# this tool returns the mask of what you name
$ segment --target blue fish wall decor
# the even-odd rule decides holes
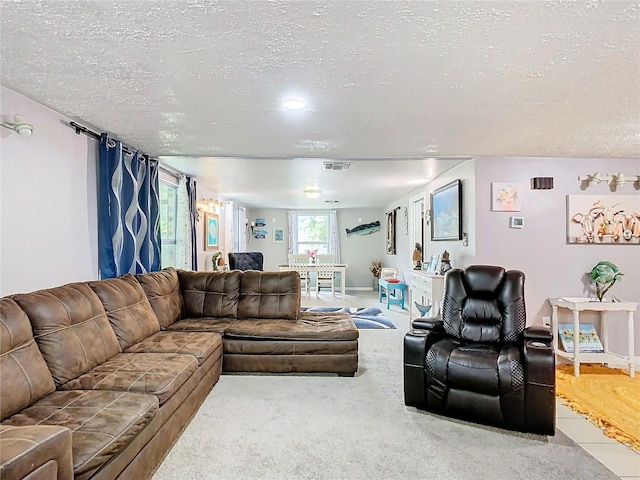
[[[367,235],[375,232],[380,230],[381,226],[380,221],[375,221],[375,222],[359,225],[350,230],[351,229],[346,229],[347,236],[350,236],[354,234],[359,235]]]

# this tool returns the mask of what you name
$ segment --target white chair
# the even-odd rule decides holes
[[[332,254],[318,254],[316,257],[316,296],[319,295],[320,286],[323,284],[331,287],[332,294],[335,298],[335,284],[334,280],[335,274],[335,256]]]
[[[309,263],[309,258],[307,254],[288,254],[288,263],[292,270],[296,270],[300,275],[301,283],[301,287],[303,287],[306,295],[308,298],[310,296],[309,281],[309,272],[303,268],[308,267]]]

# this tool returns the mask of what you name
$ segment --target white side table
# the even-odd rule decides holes
[[[630,378],[635,376],[634,358],[634,313],[638,306],[638,302],[601,302],[586,298],[554,297],[549,299],[552,309],[552,319],[553,342],[556,355],[573,361],[575,377],[579,376],[580,372],[579,367],[580,363],[608,363],[623,360],[627,363]],[[581,311],[599,311],[601,320],[601,335],[604,352],[595,353],[579,351],[579,316]],[[628,357],[612,353],[608,348],[608,330],[606,312],[613,311],[627,311]],[[558,350],[558,308],[565,308],[573,311],[574,351],[570,353]]]

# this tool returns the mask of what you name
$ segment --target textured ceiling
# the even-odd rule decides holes
[[[211,188],[235,198],[218,179],[223,171],[248,178],[242,189],[254,191],[267,182],[239,165],[255,165],[256,158],[413,159],[402,171],[415,180],[428,167],[437,174],[449,165],[418,160],[423,157],[522,156],[640,158],[640,1],[463,1],[290,1],[222,2],[200,1],[0,1],[1,84],[98,130],[109,132],[153,155],[190,157],[166,161],[190,173],[213,176],[206,181]],[[328,192],[331,181],[292,167],[291,161],[272,164],[267,174],[283,181],[274,193],[304,188],[299,182],[323,183],[320,188]],[[300,112],[285,111],[280,103],[290,95],[305,99],[309,105]],[[194,157],[252,157],[254,163],[200,159]],[[390,171],[389,162],[378,162],[366,172]]]

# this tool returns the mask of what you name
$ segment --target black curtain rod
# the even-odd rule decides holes
[[[75,129],[76,134],[80,134],[82,133],[86,135],[94,138],[101,141],[101,135],[80,125],[73,121],[69,122],[69,126]],[[133,153],[130,149],[123,145],[123,152],[129,155]]]
[[[85,127],[80,125],[75,122],[71,121],[69,124],[71,127],[75,129],[76,134],[80,134],[83,133],[88,136],[90,136],[99,140],[101,139],[101,135],[88,129]]]
[[[75,129],[76,134],[81,134],[81,133],[99,140],[101,139],[101,135],[80,125],[73,121],[69,122],[69,126]],[[159,162],[160,163],[159,167],[166,172],[178,178],[183,173],[172,169],[163,165]],[[126,146],[123,146],[123,151],[128,154],[133,154]]]

